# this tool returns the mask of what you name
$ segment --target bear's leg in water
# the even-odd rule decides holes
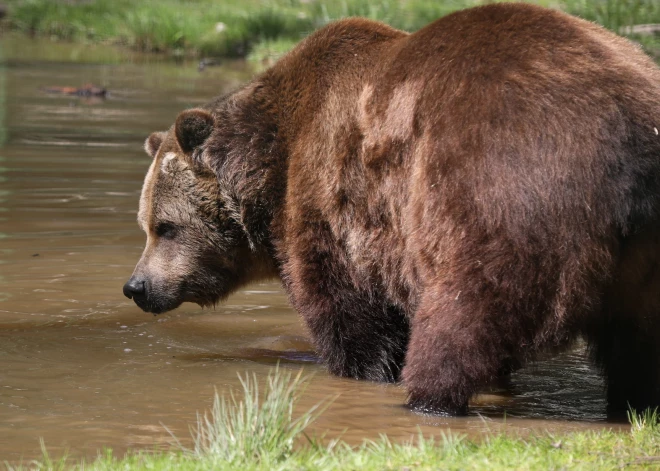
[[[656,227],[641,232],[622,241],[621,253],[616,275],[606,292],[601,314],[593,317],[584,334],[589,343],[594,360],[602,369],[606,379],[608,404],[608,412],[615,417],[625,414],[629,408],[640,411],[646,408],[660,406],[660,228]]]
[[[491,326],[482,322],[472,322],[460,312],[468,306],[463,302],[452,307],[450,297],[443,293],[434,294],[426,293],[413,319],[411,335],[403,376],[409,394],[408,405],[414,409],[422,411],[452,415],[463,415],[467,413],[468,401],[479,385],[496,377],[498,372],[503,367],[497,346],[492,343]]]
[[[300,238],[307,236],[314,242],[306,244],[301,240],[287,262],[285,283],[293,305],[300,312],[306,323],[321,359],[327,364],[331,373],[339,376],[393,383],[399,379],[405,356],[409,335],[409,321],[402,309],[387,303],[384,296],[370,285],[359,289],[350,275],[347,259],[340,245],[335,241],[330,232],[323,224],[308,223]]]
[[[472,290],[460,289],[455,279],[450,282],[426,289],[412,321],[411,335],[403,375],[409,394],[408,404],[411,408],[429,412],[453,415],[462,415],[467,413],[469,399],[479,388],[495,379],[513,365],[520,366],[528,349],[532,350],[537,329],[533,315],[525,314],[528,306],[506,300],[483,288]],[[486,282],[468,283],[474,286],[485,286]],[[490,298],[496,302],[484,302]]]

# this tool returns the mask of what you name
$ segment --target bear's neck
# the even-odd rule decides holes
[[[216,117],[217,126],[205,146],[205,151],[210,155],[209,163],[220,184],[225,201],[234,217],[245,231],[253,250],[273,255],[273,222],[279,219],[286,191],[287,149],[286,138],[280,132],[280,112],[272,94],[259,79],[230,95],[210,103],[207,107]]]
[[[213,160],[221,163],[214,171],[220,180],[228,182],[235,196],[236,206],[240,213],[236,215],[247,233],[252,247],[260,246],[276,259],[275,248],[284,238],[287,229],[284,214],[290,157],[301,152],[310,135],[310,129],[326,104],[330,90],[339,89],[354,90],[363,88],[364,75],[346,74],[336,65],[356,61],[366,63],[377,62],[378,55],[394,40],[403,37],[407,34],[373,22],[360,22],[357,27],[342,31],[339,40],[332,33],[320,42],[310,37],[248,85],[237,91],[210,104],[213,111],[218,117],[219,128],[214,133],[214,155],[222,157]],[[318,60],[319,54],[333,58],[326,61]],[[354,104],[345,103],[345,109],[352,109]]]

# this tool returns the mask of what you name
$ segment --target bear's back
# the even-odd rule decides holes
[[[621,179],[619,174],[640,175],[660,156],[660,70],[635,44],[594,24],[563,13],[527,4],[490,4],[454,13],[405,38],[373,95],[373,113],[385,115],[398,91],[407,87],[418,91],[411,99],[418,139],[408,159],[413,171],[412,188],[433,188],[433,196],[421,191],[417,205],[436,214],[448,214],[448,206],[461,209],[456,219],[477,219],[490,231],[504,229],[514,238],[523,233],[528,237],[542,227],[577,226],[593,211],[602,217],[584,230],[592,234],[601,233],[606,226],[626,227],[632,219],[638,219],[637,203],[620,205],[647,183],[635,178]],[[639,141],[635,151],[630,146],[631,140]]]
[[[497,3],[459,11],[441,18],[406,38],[404,46],[392,64],[395,69],[408,68],[408,72],[423,74],[428,74],[428,67],[437,70],[442,67],[448,67],[454,72],[463,68],[472,75],[484,74],[494,78],[496,73],[514,69],[536,69],[540,66],[550,66],[564,71],[596,66],[617,66],[629,70],[639,67],[647,73],[657,74],[657,68],[637,45],[595,24],[559,11],[523,3]]]
[[[525,4],[493,4],[453,13],[410,35],[364,20],[343,20],[316,33],[296,49],[279,70],[297,78],[305,77],[302,91],[296,88],[300,111],[294,127],[298,135],[289,157],[288,211],[291,215],[317,212],[337,238],[347,241],[350,257],[363,273],[378,260],[397,258],[395,246],[406,247],[412,237],[422,242],[437,239],[438,235],[464,231],[479,234],[505,233],[512,240],[543,240],[561,249],[563,228],[581,240],[612,233],[646,217],[643,201],[629,197],[660,189],[649,187],[642,177],[660,154],[660,143],[653,129],[660,129],[660,81],[657,67],[631,42],[590,23],[553,10]]]

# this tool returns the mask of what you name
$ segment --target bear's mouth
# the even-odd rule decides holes
[[[128,297],[142,310],[156,315],[176,309],[183,303],[188,302],[196,304],[203,308],[215,307],[220,302],[224,300],[233,291],[229,282],[216,276],[211,283],[199,286],[184,279],[177,282],[168,284],[148,282],[145,293],[123,293]],[[212,290],[209,286],[213,286]]]
[[[182,301],[152,297],[133,297],[133,300],[137,306],[145,312],[151,313],[155,315],[170,311],[179,307],[182,303]]]
[[[188,292],[188,295],[183,294],[177,297],[163,296],[151,296],[141,297],[135,296],[131,298],[139,308],[146,312],[156,315],[171,311],[177,308],[185,302],[189,302],[197,304],[202,308],[215,307],[220,299],[216,296],[209,295],[201,297]]]

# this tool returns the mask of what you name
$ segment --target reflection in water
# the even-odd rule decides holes
[[[586,364],[582,348],[532,366],[489,388],[473,402],[472,417],[455,419],[414,414],[402,407],[406,393],[400,385],[384,385],[330,377],[319,363],[300,323],[276,281],[249,287],[210,312],[189,304],[174,312],[156,318],[142,312],[122,295],[121,288],[139,257],[145,239],[135,221],[139,191],[149,162],[141,146],[149,132],[167,129],[181,109],[197,105],[249,78],[249,71],[239,64],[198,72],[194,64],[141,63],[138,58],[93,61],[85,51],[85,63],[65,62],[66,45],[35,47],[25,42],[4,44],[6,64],[0,68],[0,134],[5,140],[0,151],[0,275],[0,459],[14,460],[39,455],[38,437],[43,437],[55,454],[67,446],[74,454],[92,456],[105,445],[117,450],[170,444],[163,423],[185,441],[196,412],[209,408],[214,388],[221,392],[238,386],[237,373],[251,371],[263,377],[278,360],[284,369],[304,369],[313,376],[300,405],[305,409],[337,394],[337,398],[312,429],[356,443],[384,432],[398,440],[418,433],[437,434],[447,430],[476,434],[485,430],[576,429],[607,426],[601,379]],[[111,91],[106,101],[86,102],[75,97],[51,95],[39,91],[46,86],[79,86],[85,83],[101,84]]]

